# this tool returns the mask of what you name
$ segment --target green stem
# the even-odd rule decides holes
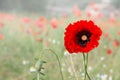
[[[86,75],[87,77],[86,70],[86,65],[85,54],[83,53],[84,64],[84,68],[85,72],[84,80],[86,80]]]
[[[86,80],[86,78],[87,76],[89,80],[91,80],[91,79],[87,71],[88,61],[88,52],[86,56],[83,52],[84,64],[85,73],[84,80]]]
[[[89,75],[87,71],[87,73],[88,79],[91,80],[90,76]]]
[[[87,71],[88,61],[88,54],[87,52],[86,63],[86,73],[89,80],[91,80],[91,79]]]
[[[63,80],[64,80],[63,75],[61,68],[61,66],[59,58],[55,52],[51,49],[47,49],[50,51],[55,55],[58,61],[60,70],[61,75],[62,79]]]
[[[38,71],[37,76],[37,80],[40,80],[40,75]]]

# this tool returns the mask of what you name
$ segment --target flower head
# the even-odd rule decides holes
[[[93,49],[93,48],[97,47],[99,43],[98,44],[98,40],[99,40],[102,33],[101,29],[91,21],[81,20],[82,21],[78,21],[72,24],[69,24],[66,29],[64,40],[64,44],[66,48],[69,52],[70,53],[86,52],[86,53]]]

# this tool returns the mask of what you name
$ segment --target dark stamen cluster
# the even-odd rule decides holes
[[[76,42],[83,47],[85,47],[88,41],[90,41],[91,33],[88,31],[83,30],[83,31],[77,33],[76,36]]]

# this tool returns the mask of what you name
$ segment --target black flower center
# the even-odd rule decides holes
[[[91,33],[88,31],[84,30],[82,31],[77,33],[76,36],[76,42],[83,47],[85,47],[88,41],[89,42],[90,41]]]

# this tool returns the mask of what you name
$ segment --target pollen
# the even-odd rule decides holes
[[[88,39],[87,36],[88,35],[82,35],[81,38],[84,42],[85,41]]]

